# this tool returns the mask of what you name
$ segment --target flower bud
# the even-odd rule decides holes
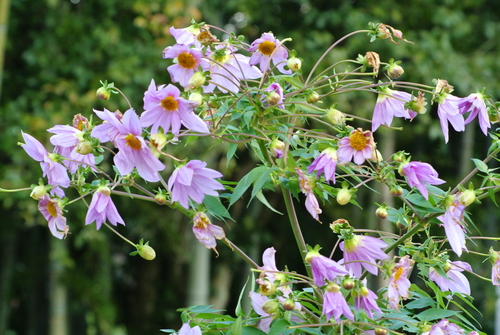
[[[476,196],[474,190],[467,190],[463,192],[458,196],[458,201],[465,206],[469,206],[471,204],[476,200]]]
[[[447,208],[449,207],[454,203],[455,199],[455,195],[449,195],[445,198],[444,203],[444,207]]]
[[[274,106],[278,104],[281,98],[279,94],[277,92],[273,91],[274,92],[270,92],[267,96],[267,102],[270,104],[268,105]]]
[[[392,63],[394,64],[390,64],[387,69],[387,73],[389,77],[389,78],[394,79],[398,78],[404,73],[404,69],[398,64]]]
[[[76,148],[76,152],[82,155],[86,155],[91,153],[93,150],[92,144],[88,141],[83,141],[78,144]]]
[[[351,194],[348,188],[342,188],[338,193],[336,198],[338,203],[338,204],[343,205],[347,204],[351,199]]]
[[[205,75],[201,72],[197,71],[199,72],[195,72],[191,77],[188,82],[189,87],[195,88],[200,87],[204,85],[206,81],[206,79]]]
[[[359,292],[360,296],[367,297],[369,293],[369,291],[367,287],[364,286],[360,288]]]
[[[427,110],[425,106],[427,105],[427,103],[424,94],[421,92],[419,92],[417,97],[413,97],[412,99],[409,103],[409,107],[410,109],[418,114],[425,114]]]
[[[188,98],[189,101],[192,101],[197,103],[196,107],[197,107],[201,105],[203,101],[203,97],[200,93],[196,92],[194,92],[190,94]]]
[[[279,310],[279,303],[275,300],[267,300],[261,307],[263,311],[269,314],[272,314]]]
[[[344,279],[342,282],[342,287],[347,290],[350,290],[354,288],[355,287],[355,283],[352,279],[348,278],[349,279]]]
[[[443,265],[443,269],[446,273],[447,272],[451,269],[452,265],[448,260],[444,266]]]
[[[333,283],[329,283],[326,287],[326,291],[333,293],[337,293],[340,292],[340,286],[332,282]]]
[[[265,280],[260,286],[260,290],[261,294],[266,295],[264,296],[269,296],[274,294],[276,290],[276,286],[271,282],[267,280]]]
[[[392,196],[401,196],[403,193],[403,189],[402,187],[398,185],[395,185],[390,188],[390,192]]]
[[[155,148],[160,151],[161,151],[166,144],[168,139],[166,135],[162,133],[157,133],[150,136],[150,144]]]
[[[388,331],[386,329],[380,328],[375,328],[374,330],[374,334],[377,335],[386,335]]]
[[[110,96],[110,91],[104,87],[100,87],[96,92],[96,96],[100,99],[105,100],[109,100]]]
[[[166,195],[161,193],[159,193],[155,195],[154,199],[156,203],[160,205],[164,205],[167,202]]]
[[[334,108],[330,108],[327,112],[326,114],[326,118],[334,125],[344,125],[345,123],[345,114]]]
[[[34,200],[38,200],[48,193],[47,192],[46,189],[44,185],[39,185],[35,187],[34,187],[30,195]]]
[[[300,59],[296,57],[292,57],[288,59],[287,64],[288,68],[292,71],[295,72],[301,69],[301,65],[302,63]]]
[[[388,212],[386,208],[384,207],[378,207],[375,213],[378,218],[382,219],[386,219],[388,216]]]
[[[283,309],[287,311],[293,311],[295,308],[295,303],[293,299],[291,298],[287,298],[282,304]]]
[[[151,247],[148,245],[144,245],[142,246],[141,246],[139,251],[139,255],[146,260],[151,260],[155,259],[156,255],[155,250]]]
[[[283,154],[283,150],[285,146],[285,143],[279,140],[275,139],[274,139],[271,144],[270,147],[272,154],[277,158],[282,158]]]
[[[404,152],[399,152],[395,154],[394,153],[393,160],[396,162],[403,162],[405,160],[405,156]]]
[[[314,91],[310,93],[309,93],[306,98],[306,101],[311,104],[316,102],[318,101],[320,97],[318,93]]]

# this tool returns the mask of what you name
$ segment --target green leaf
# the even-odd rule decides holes
[[[423,321],[430,321],[440,319],[447,318],[461,312],[455,311],[447,310],[436,308],[430,308],[416,315],[415,317]]]
[[[298,88],[299,89],[304,87],[304,85],[300,80],[295,77],[290,77],[282,76],[284,77],[280,78],[284,80],[296,88]]]
[[[284,214],[280,212],[275,209],[270,205],[265,197],[262,192],[263,191],[259,191],[256,195],[257,199],[267,207],[274,212],[278,214],[282,215]]]
[[[247,285],[250,278],[247,278],[247,279],[241,291],[239,296],[237,305],[235,310],[235,314],[238,318],[244,316],[245,316],[245,312],[243,310],[241,306],[241,302]],[[253,272],[252,274],[252,279],[253,277]]]
[[[225,221],[224,218],[226,218],[234,221],[230,215],[228,211],[222,203],[219,197],[215,196],[206,195],[204,198],[203,203],[207,208],[210,214],[214,216],[216,218],[220,220]]]
[[[231,159],[233,158],[238,147],[238,144],[234,143],[228,143],[228,150],[226,156],[226,168],[227,168]]]
[[[287,328],[291,325],[285,320],[281,319],[279,320],[273,321],[273,322],[270,329],[268,333],[268,335],[284,335],[292,333],[295,330]]]
[[[229,207],[233,205],[244,193],[256,179],[260,177],[262,173],[263,173],[269,168],[265,166],[261,166],[253,169],[241,179],[235,188],[231,197]]]
[[[486,173],[488,172],[488,166],[482,161],[478,159],[472,158],[474,159],[472,159],[474,163],[478,169],[480,171]]]
[[[256,328],[252,327],[244,327],[243,326],[241,335],[267,335],[264,332]]]
[[[240,315],[230,327],[229,329],[231,334],[237,335],[242,334],[242,324],[243,322],[241,317]]]
[[[261,175],[258,178],[254,183],[250,200],[252,200],[256,194],[260,191],[269,180],[269,175],[274,171],[278,170],[278,168],[277,167],[273,167],[271,168],[270,168]]]
[[[417,299],[410,302],[405,305],[406,308],[413,309],[424,308],[434,306],[436,305],[434,299],[426,297],[421,297]]]

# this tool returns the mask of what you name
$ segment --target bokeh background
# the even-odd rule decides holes
[[[456,96],[464,96],[483,87],[497,99],[499,94],[500,2],[484,0],[343,1],[316,0],[252,0],[238,1],[202,0],[0,0],[0,80],[0,188],[19,188],[36,184],[41,174],[38,163],[32,161],[18,145],[23,130],[48,144],[49,135],[45,130],[56,124],[69,124],[74,114],[92,115],[92,109],[126,110],[125,100],[115,97],[105,103],[95,98],[100,79],[112,82],[126,94],[137,111],[142,112],[142,96],[152,77],[159,83],[168,83],[167,62],[161,58],[162,49],[174,42],[168,28],[189,26],[191,19],[202,21],[242,35],[250,42],[270,30],[280,39],[292,37],[287,45],[303,59],[303,69],[306,74],[323,52],[336,40],[353,30],[366,29],[368,22],[382,22],[400,29],[413,44],[395,45],[386,40],[369,43],[367,35],[358,35],[339,45],[322,64],[322,68],[342,58],[354,59],[367,51],[377,51],[385,62],[390,58],[403,61],[405,72],[401,80],[415,81],[431,85],[434,78],[444,78],[454,87]],[[189,220],[168,208],[116,198],[119,210],[127,225],[118,230],[133,241],[149,240],[158,257],[150,262],[128,255],[132,248],[104,227],[97,232],[94,225],[84,227],[85,207],[80,204],[72,205],[67,216],[72,233],[64,242],[52,237],[29,192],[0,193],[0,335],[159,334],[162,328],[179,328],[180,322],[178,308],[193,304],[212,304],[233,314],[241,290],[249,275],[249,268],[224,245],[219,245],[220,258],[200,245],[193,237]],[[401,133],[378,131],[376,139],[384,157],[397,150],[411,152],[414,159],[432,163],[450,187],[472,169],[471,157],[484,158],[490,142],[473,122],[464,133],[452,133],[449,144],[445,147],[434,107],[428,106],[429,111],[405,126]],[[304,269],[285,218],[271,212],[257,201],[247,204],[247,197],[230,208],[234,221],[220,222],[229,238],[259,263],[262,251],[269,246],[276,247],[278,268],[288,267],[302,273]],[[172,148],[172,152],[181,156],[206,160],[210,167],[222,171],[226,180],[237,180],[252,168],[252,158],[243,145],[238,149],[236,162],[226,165],[224,149],[206,150],[213,142],[203,140],[195,146]],[[362,211],[351,205],[342,208],[335,203],[323,205],[323,223],[343,217],[356,227],[389,228],[375,218],[373,202],[392,201],[382,190],[381,198],[360,190],[357,201],[366,205]],[[475,307],[483,314],[472,313],[487,334],[494,333],[496,291],[490,284],[467,275],[471,281]],[[471,210],[478,230],[471,226],[471,235],[500,235],[498,208],[486,200],[479,211]],[[375,100],[374,94],[353,94],[323,104],[338,102],[342,111],[370,118]],[[303,220],[305,238],[310,245],[321,244],[326,249],[333,247],[335,240],[326,224],[320,226],[305,213],[298,213]],[[463,259],[470,262],[478,274],[489,278],[491,266],[467,254]],[[271,205],[283,212],[279,194],[266,193]],[[477,246],[486,250],[492,243]],[[220,40],[225,36],[215,31]]]

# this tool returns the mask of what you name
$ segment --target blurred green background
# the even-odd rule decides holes
[[[332,42],[352,31],[367,28],[368,22],[382,22],[400,29],[413,44],[394,45],[388,41],[369,43],[367,35],[358,35],[341,44],[325,59],[324,66],[343,58],[354,59],[367,51],[377,51],[385,62],[391,57],[402,61],[405,72],[401,80],[431,84],[434,78],[447,79],[455,88],[454,95],[463,96],[485,87],[494,98],[499,94],[500,2],[481,0],[350,1],[266,0],[225,1],[221,0],[173,0],[159,1],[137,0],[0,0],[0,31],[4,57],[0,96],[0,188],[22,188],[37,183],[40,176],[39,164],[31,160],[19,145],[22,129],[48,144],[49,135],[45,130],[56,124],[69,124],[74,114],[92,115],[92,109],[126,110],[125,100],[115,97],[105,102],[96,99],[95,92],[101,79],[113,82],[127,95],[138,113],[142,112],[142,97],[152,77],[157,84],[168,83],[167,62],[161,58],[162,49],[174,42],[168,32],[170,26],[187,27],[193,18],[245,36],[249,42],[270,30],[280,39],[292,37],[288,44],[302,59],[305,74]],[[105,228],[97,232],[94,226],[84,227],[85,207],[73,204],[67,216],[72,233],[65,241],[52,238],[30,192],[0,193],[0,334],[52,335],[81,334],[160,334],[159,329],[180,327],[180,318],[176,309],[191,304],[212,304],[233,314],[239,293],[249,274],[248,267],[223,244],[219,244],[220,257],[202,247],[193,237],[189,220],[165,207],[115,199],[127,225],[118,230],[136,243],[142,237],[156,249],[157,257],[152,263],[129,255],[131,247]],[[472,169],[470,157],[485,158],[489,142],[474,121],[463,134],[451,132],[450,143],[445,147],[434,107],[428,106],[428,113],[420,116],[399,133],[378,131],[376,137],[380,149],[386,157],[396,150],[407,150],[415,159],[432,163],[449,187]],[[285,219],[272,213],[256,201],[248,204],[244,198],[230,210],[235,222],[221,223],[228,237],[259,263],[262,251],[269,246],[276,247],[278,268],[288,267],[302,273],[304,269]],[[237,180],[252,168],[250,156],[243,146],[238,151],[239,160],[226,169],[224,147],[208,152],[209,140],[199,145],[177,149],[185,157],[207,160],[210,167],[222,171],[226,180]],[[476,316],[486,333],[493,334],[495,287],[467,276],[471,281],[474,304],[483,314]],[[375,220],[373,206],[367,205],[364,212],[350,205],[341,208],[333,203],[324,205],[323,223],[346,217],[354,226],[368,225],[374,227],[388,225]],[[484,235],[499,235],[499,211],[487,200],[476,213],[472,207],[474,222]],[[342,111],[370,118],[376,97],[372,94],[357,94],[340,98],[338,108]],[[335,240],[326,224],[320,226],[305,213],[298,213],[304,221],[304,233],[309,244],[320,244],[329,251]],[[476,272],[486,277],[490,277],[490,264],[465,256]],[[382,201],[368,193],[359,192],[357,201],[364,204]],[[267,196],[274,208],[283,211],[278,194]],[[489,243],[478,247],[488,250]]]

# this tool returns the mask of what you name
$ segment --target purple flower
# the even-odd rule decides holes
[[[319,206],[319,204],[310,184],[310,180],[300,168],[296,167],[296,172],[298,176],[299,186],[303,194],[307,195],[306,196],[305,206],[308,211],[315,220],[319,221],[319,216],[322,212]]]
[[[102,223],[108,221],[115,226],[119,223],[125,225],[124,221],[119,214],[115,205],[112,200],[110,196],[111,192],[107,186],[100,186],[94,193],[87,213],[85,221],[86,225],[93,223],[95,221],[97,230],[101,228]]]
[[[94,109],[94,111],[99,118],[104,121],[102,124],[96,126],[92,129],[91,136],[99,139],[101,143],[111,142],[116,145],[116,138],[120,136],[121,132],[124,132],[123,126],[121,122],[123,116],[121,112],[117,111],[113,113],[106,109],[99,111]]]
[[[495,251],[491,248],[489,253],[494,255],[493,260],[492,273],[491,278],[493,285],[498,286],[500,286],[500,257],[499,253]]]
[[[377,301],[376,303],[377,296],[374,292],[367,288],[368,287],[363,286],[356,294],[354,298],[354,306],[356,310],[364,309],[366,312],[369,318],[373,319],[373,312],[382,313],[382,312],[378,306]]]
[[[188,323],[184,323],[179,331],[178,335],[203,335],[199,326],[196,326],[192,328],[190,326]]]
[[[66,224],[66,219],[63,215],[62,208],[60,204],[59,199],[51,199],[48,195],[44,195],[46,196],[41,197],[38,204],[38,208],[39,210],[48,222],[48,226],[50,231],[52,235],[59,239],[64,238],[68,234],[69,228]]]
[[[340,247],[344,254],[344,266],[353,273],[356,277],[360,278],[362,271],[362,266],[369,272],[375,275],[378,275],[378,268],[376,265],[376,259],[385,259],[389,256],[381,249],[387,247],[387,243],[377,238],[367,236],[353,235],[351,239],[346,239],[340,243]]]
[[[322,315],[325,315],[327,323],[332,316],[339,324],[340,320],[340,316],[344,315],[347,319],[354,320],[354,316],[341,292],[340,293],[340,288],[337,284],[333,283],[329,283],[326,289],[325,293],[323,297],[323,304]]]
[[[205,194],[214,196],[218,196],[218,193],[214,190],[220,190],[224,189],[223,185],[214,178],[222,178],[222,174],[212,169],[206,168],[205,169],[206,163],[198,160],[191,160],[185,165],[176,169],[168,180],[168,189],[172,194],[172,201],[178,201],[184,208],[189,208],[188,201],[190,199],[197,203],[202,204]]]
[[[403,117],[407,119],[411,118],[410,111],[409,109],[405,109],[405,103],[411,101],[413,97],[408,93],[399,91],[395,91],[385,87],[382,94],[378,94],[377,101],[375,105],[372,121],[372,132],[375,132],[381,124],[385,124],[386,126],[390,126],[394,116],[399,117]]]
[[[84,132],[72,126],[66,125],[57,125],[47,130],[47,131],[54,134],[50,139],[51,144],[55,145],[55,151],[62,156],[69,159],[64,161],[70,172],[75,173],[79,166],[90,167],[95,166],[95,156],[89,152],[82,154],[84,150],[89,151],[81,145],[85,143],[83,138]]]
[[[338,142],[339,147],[337,151],[338,160],[340,164],[344,164],[350,162],[353,158],[354,164],[360,165],[367,159],[371,159],[374,157],[375,147],[375,143],[373,139],[372,132],[368,131],[364,131],[359,128],[352,131],[348,137],[344,137]]]
[[[261,294],[254,292],[250,292],[249,295],[250,296],[253,310],[260,316],[262,317],[258,323],[258,328],[267,334],[270,329],[270,325],[273,319],[272,315],[265,311],[262,307],[266,302],[270,300],[269,298]]]
[[[433,268],[429,268],[429,278],[435,282],[440,288],[444,292],[446,291],[462,293],[465,294],[470,295],[470,285],[466,277],[461,273],[465,270],[472,271],[471,267],[468,263],[460,261],[456,261],[452,262],[448,262],[446,266],[448,267],[447,271],[445,270],[447,278],[442,276]]]
[[[337,161],[337,152],[335,148],[330,147],[322,151],[322,152],[313,162],[308,168],[308,173],[312,173],[313,171],[317,171],[318,178],[323,173],[326,181],[332,181],[335,185],[335,173]]]
[[[264,91],[269,92],[267,96],[267,101],[270,105],[275,106],[276,104],[279,108],[284,109],[285,109],[283,102],[283,90],[281,86],[277,83],[272,83],[272,84],[268,86]],[[263,96],[262,100],[265,100],[265,97]]]
[[[438,109],[438,115],[440,120],[440,124],[442,129],[445,140],[445,144],[449,140],[448,121],[456,131],[460,132],[465,130],[464,118],[460,112],[458,106],[461,101],[461,98],[451,95],[452,94],[443,93],[441,97],[438,100],[439,104]]]
[[[486,136],[488,131],[491,126],[483,94],[479,93],[475,93],[468,96],[462,99],[458,106],[460,114],[463,114],[470,111],[469,117],[465,120],[465,124],[469,123],[477,116],[481,130]]]
[[[48,178],[48,184],[65,188],[69,187],[70,181],[66,168],[61,163],[57,162],[57,154],[50,154],[39,141],[30,135],[22,132],[22,135],[26,143],[21,145],[30,157],[39,162],[43,172],[43,176]]]
[[[291,70],[285,70],[284,67],[286,64],[288,56],[288,52],[278,39],[276,39],[272,33],[264,33],[262,36],[254,41],[249,48],[249,52],[253,53],[250,59],[250,65],[260,64],[260,69],[264,72],[269,70],[271,60],[281,73],[286,74],[290,74]]]
[[[430,164],[426,163],[418,162],[410,162],[402,166],[400,170],[402,175],[406,177],[408,184],[412,187],[417,187],[417,188],[425,199],[428,200],[428,191],[426,187],[426,183],[432,185],[438,185],[446,182],[438,177],[438,174],[434,168]]]
[[[197,40],[196,38],[199,33],[200,33],[200,29],[193,26],[192,26],[185,28],[181,28],[177,29],[172,26],[169,30],[170,34],[175,38],[177,44],[188,45],[196,44]]]
[[[179,82],[181,86],[188,87],[189,83],[189,80],[198,69],[201,66],[204,71],[208,70],[209,66],[208,62],[202,58],[203,54],[200,50],[183,45],[177,44],[178,45],[170,46],[164,49],[163,54],[163,59],[175,59],[173,64],[167,68],[173,83]]]
[[[325,280],[328,280],[330,282],[334,281],[337,277],[347,275],[350,273],[344,267],[331,259],[324,256],[320,255],[318,251],[312,250],[306,255],[306,259],[311,265],[314,280],[314,284],[319,287],[325,285]]]
[[[446,235],[451,246],[453,251],[459,256],[461,256],[463,250],[467,250],[465,243],[464,211],[466,207],[458,201],[458,198],[455,194],[455,198],[453,202],[447,209],[444,215],[437,217],[443,224],[445,231]]]
[[[141,115],[141,122],[143,127],[152,126],[151,132],[154,134],[158,132],[158,128],[162,127],[165,133],[171,130],[174,135],[178,135],[182,124],[189,129],[201,133],[209,133],[209,130],[205,122],[192,111],[198,103],[187,100],[180,97],[180,92],[178,88],[170,84],[166,86],[161,84],[157,88],[153,79],[144,95],[144,111]]]
[[[218,255],[216,248],[216,239],[225,239],[225,234],[222,228],[211,223],[209,217],[205,213],[201,212],[197,212],[193,219],[193,232],[196,237],[205,247],[209,249],[213,249]]]
[[[462,329],[457,325],[448,321],[447,319],[442,319],[436,324],[432,325],[430,331],[425,332],[420,335],[460,335],[464,334],[464,330]],[[470,335],[475,332],[472,332],[468,334]]]
[[[414,262],[407,254],[406,256],[402,257],[397,264],[395,264],[391,271],[391,275],[387,293],[388,295],[389,303],[391,308],[398,310],[400,298],[402,298],[406,300],[409,296],[409,290],[411,283],[408,278],[409,273],[412,269]]]

